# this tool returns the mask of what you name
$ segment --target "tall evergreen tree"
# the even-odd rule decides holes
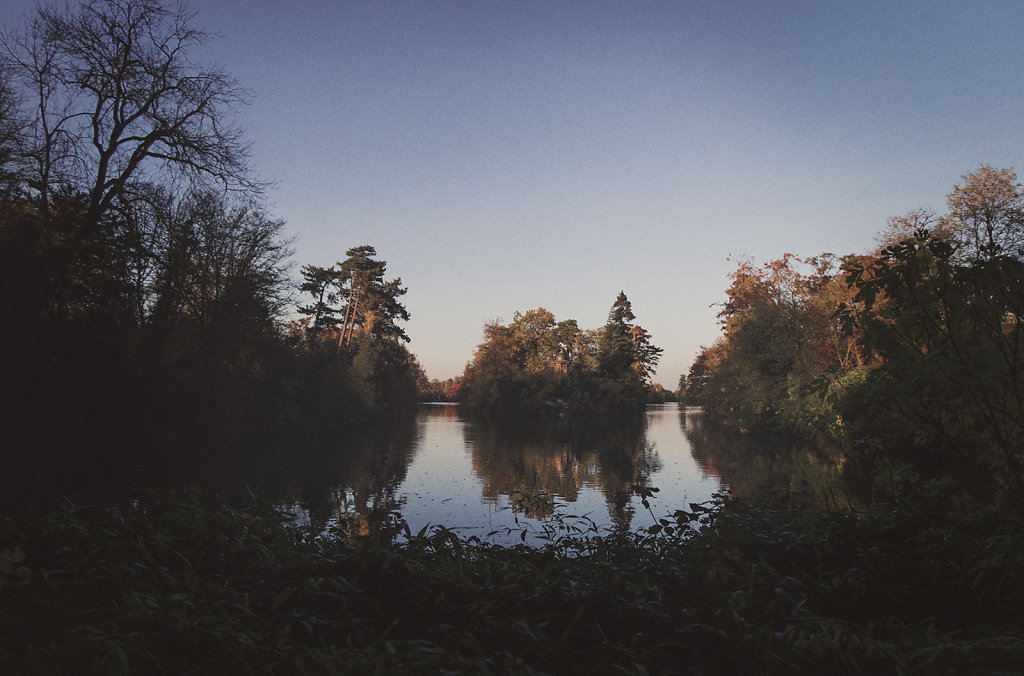
[[[663,350],[652,344],[649,332],[639,325],[633,325],[630,330],[633,346],[633,367],[644,382],[648,382],[654,373]]]
[[[615,379],[631,379],[637,376],[641,382],[647,382],[654,371],[663,350],[651,344],[649,332],[632,322],[635,318],[630,302],[624,292],[620,291],[609,312],[608,320],[601,331],[598,343],[598,359],[600,371],[608,377]]]
[[[610,310],[607,322],[602,329],[598,343],[598,358],[600,371],[608,377],[615,379],[626,377],[632,373],[631,369],[633,362],[633,346],[630,322],[635,318],[632,312],[631,305],[624,292],[620,291]]]
[[[315,344],[321,330],[336,328],[340,322],[337,316],[341,310],[335,306],[338,301],[338,297],[336,292],[339,279],[338,270],[333,266],[327,268],[311,265],[302,266],[301,273],[304,282],[299,286],[300,291],[310,294],[313,300],[310,304],[298,306],[298,312],[309,317],[312,321],[309,331],[309,341],[311,345]]]
[[[364,245],[347,250],[347,260],[339,264],[339,279],[341,292],[345,299],[344,310],[339,338],[339,348],[349,345],[356,328],[361,327],[377,340],[399,340],[408,342],[409,338],[403,329],[396,324],[397,320],[408,320],[410,314],[398,299],[408,291],[401,284],[400,278],[385,282],[386,262],[373,259],[376,254],[375,247]]]

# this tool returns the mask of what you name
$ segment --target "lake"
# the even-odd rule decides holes
[[[540,542],[545,529],[568,523],[599,529],[646,527],[677,509],[708,501],[722,491],[756,502],[783,497],[811,506],[824,504],[824,495],[842,491],[841,465],[816,449],[799,447],[776,440],[757,440],[706,424],[700,411],[671,404],[649,405],[641,418],[631,423],[591,421],[584,425],[502,426],[465,419],[454,404],[420,404],[415,420],[397,425],[392,434],[368,435],[326,459],[297,470],[279,490],[278,503],[314,532],[333,531],[352,536],[367,533],[379,523],[404,519],[412,531],[440,524],[462,535],[500,544]],[[658,488],[647,511],[636,489]]]
[[[60,463],[41,462],[0,475],[0,508],[9,513],[42,509],[56,500],[120,507],[147,493],[195,485],[205,493],[244,501],[249,491],[293,514],[299,525],[315,533],[367,534],[383,523],[405,522],[413,532],[435,524],[494,543],[541,542],[545,530],[567,524],[599,529],[647,527],[676,510],[707,501],[722,491],[746,501],[821,508],[828,500],[848,502],[840,460],[816,447],[776,437],[745,436],[707,421],[700,410],[671,404],[650,405],[636,418],[538,425],[522,420],[502,425],[464,418],[454,404],[420,404],[415,412],[370,428],[335,427],[318,436],[298,436],[291,444],[274,440],[248,445],[227,440],[217,452],[155,451],[134,456],[115,453],[108,456],[64,455]],[[636,492],[656,489],[647,511]]]

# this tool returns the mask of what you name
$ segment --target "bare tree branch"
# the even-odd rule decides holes
[[[22,34],[0,37],[4,60],[32,106],[28,130],[31,140],[32,174],[26,186],[44,204],[56,188],[70,188],[88,195],[88,218],[95,223],[125,195],[131,183],[165,184],[183,179],[194,188],[214,188],[258,197],[264,186],[249,173],[250,147],[229,117],[236,107],[250,102],[250,94],[219,68],[194,63],[189,54],[209,40],[210,34],[191,26],[195,16],[180,7],[170,8],[155,0],[88,0],[75,11],[41,8]]]

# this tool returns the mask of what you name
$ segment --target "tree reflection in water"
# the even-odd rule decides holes
[[[807,452],[800,462],[781,461],[785,444],[762,448],[725,430],[716,431],[690,414],[685,419],[676,404],[649,405],[645,414],[631,419],[595,420],[541,426],[523,421],[502,426],[465,420],[455,405],[422,405],[414,417],[396,418],[374,428],[312,427],[297,431],[286,444],[272,438],[245,445],[226,446],[221,453],[193,457],[174,455],[174,461],[139,476],[131,475],[129,467],[106,483],[88,484],[91,492],[66,493],[75,500],[119,505],[142,490],[197,484],[204,492],[244,498],[248,490],[294,514],[302,526],[314,533],[330,532],[353,536],[373,532],[382,523],[394,523],[400,512],[414,532],[433,523],[482,537],[516,528],[513,537],[494,536],[491,541],[517,542],[520,526],[536,532],[552,514],[585,516],[599,528],[640,528],[692,502],[706,502],[725,479],[737,495],[754,499],[777,485],[817,488],[838,474],[810,461],[817,457]],[[656,515],[646,514],[634,489],[661,489],[651,502]]]
[[[656,451],[645,442],[643,416],[612,420],[563,421],[557,424],[538,424],[523,420],[502,423],[476,422],[469,426],[468,436],[471,442],[473,471],[481,479],[483,499],[499,506],[507,497],[515,511],[533,519],[540,520],[553,515],[557,502],[575,503],[582,488],[594,488],[604,495],[610,519],[616,527],[629,528],[635,511],[630,498],[633,485],[647,487],[652,474],[660,468]]]
[[[297,516],[312,533],[319,533],[338,527],[347,536],[368,535],[381,524],[392,520],[405,503],[398,491],[405,479],[415,447],[416,420],[409,418],[396,420],[390,427],[353,430],[329,444],[297,454],[291,476],[278,503],[284,508]]]
[[[279,500],[315,533],[329,531],[353,538],[374,532],[380,525],[405,519],[414,532],[427,525],[441,525],[471,534],[514,543],[520,539],[507,531],[538,526],[554,514],[585,516],[601,528],[635,528],[652,524],[651,514],[643,514],[637,490],[660,488],[652,502],[655,518],[708,498],[722,488],[744,501],[781,506],[819,508],[851,502],[840,459],[820,448],[783,438],[736,434],[735,430],[714,425],[694,409],[684,411],[672,405],[650,406],[645,415],[619,420],[590,420],[541,425],[524,419],[502,424],[465,420],[453,405],[424,405],[415,419],[396,421],[386,428],[334,436],[334,442],[296,454],[290,480]]]
[[[330,529],[352,537],[373,532],[380,524],[406,519],[413,532],[433,523],[483,537],[526,525],[531,528],[556,513],[586,516],[601,528],[636,528],[653,524],[637,496],[637,490],[660,488],[653,502],[654,519],[691,503],[708,501],[713,493],[724,489],[743,501],[780,506],[819,508],[850,504],[853,492],[843,478],[841,456],[820,447],[783,438],[742,435],[706,420],[698,410],[668,404],[648,407],[645,415],[619,420],[591,420],[542,425],[524,420],[501,424],[465,420],[454,405],[422,405],[415,419],[394,422],[386,428],[333,436],[334,442],[296,454],[288,486],[278,500],[318,533]]]
[[[777,436],[740,435],[735,429],[718,425],[708,419],[697,409],[689,409],[680,419],[694,458],[706,474],[718,477],[729,494],[746,502],[784,507],[824,508],[838,504],[845,506],[853,501],[850,486],[843,476],[843,459],[840,454],[824,445]]]
[[[522,421],[501,425],[463,420],[454,405],[421,406],[416,420],[391,429],[350,433],[348,441],[302,455],[277,503],[294,514],[313,533],[332,531],[353,538],[371,533],[383,523],[395,523],[403,511],[414,531],[426,523],[475,530],[477,534],[518,524],[517,515],[540,522],[553,514],[557,505],[575,504],[583,492],[602,497],[608,516],[589,514],[596,523],[629,529],[634,515],[633,487],[650,487],[652,475],[661,467],[653,443],[646,442],[645,416],[621,420],[539,425]],[[580,507],[594,509],[592,498]]]

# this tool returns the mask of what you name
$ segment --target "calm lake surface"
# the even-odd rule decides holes
[[[534,428],[502,427],[466,420],[452,404],[422,404],[414,421],[397,428],[394,434],[370,437],[340,453],[334,462],[297,472],[281,491],[278,504],[295,515],[300,524],[315,531],[333,531],[355,536],[387,520],[404,519],[412,531],[440,524],[461,534],[500,544],[540,542],[543,530],[567,522],[600,529],[646,527],[677,509],[710,500],[715,493],[726,491],[748,500],[759,501],[778,494],[802,496],[805,503],[818,504],[824,491],[841,492],[840,467],[813,449],[795,449],[779,442],[757,441],[705,425],[700,410],[684,409],[673,403],[648,406],[644,415],[634,423],[592,421],[585,425]],[[651,501],[653,516],[641,503],[636,487],[658,488]]]

